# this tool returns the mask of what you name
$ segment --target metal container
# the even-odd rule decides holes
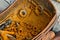
[[[48,14],[51,16],[51,19],[50,22],[47,24],[46,27],[38,34],[34,38],[32,38],[32,40],[41,40],[42,37],[43,37],[43,35],[44,35],[49,32],[53,26],[52,25],[53,25],[56,19],[57,16],[56,16],[56,11],[53,5],[52,4],[49,0],[29,0],[27,1],[27,0],[16,0],[7,8],[3,11],[0,14],[0,24],[2,24],[7,21],[6,20],[10,19],[9,17],[12,15],[13,16],[17,12],[13,13],[14,10],[16,10],[20,8],[18,7],[20,5],[22,6],[22,4],[24,5],[24,4],[27,4],[28,5],[29,2],[28,1],[30,1],[33,2],[36,6],[40,6],[42,8],[42,12],[43,10],[47,9],[46,11],[48,12]],[[27,3],[24,3],[24,1],[26,1]],[[26,5],[21,8],[24,8]],[[22,15],[21,16],[26,17]],[[11,20],[13,20],[12,18]],[[34,2],[35,2],[35,3]],[[37,3],[37,4],[36,4]],[[23,11],[24,11],[24,10]],[[51,15],[50,14],[51,14]],[[48,16],[48,15],[47,16]],[[15,20],[14,21],[15,21]],[[38,21],[37,22],[38,22]]]

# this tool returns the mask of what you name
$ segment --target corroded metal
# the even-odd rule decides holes
[[[50,3],[50,1],[48,1],[48,0],[44,1],[44,0],[15,0],[15,2],[9,7],[7,9],[0,14],[0,23],[1,25],[4,24],[4,21],[6,23],[6,21],[10,19],[11,21],[8,21],[7,24],[10,23],[9,25],[6,25],[10,27],[6,27],[5,25],[2,32],[2,30],[0,31],[1,33],[0,33],[4,40],[9,40],[10,38],[7,37],[7,34],[9,34],[12,35],[14,38],[16,38],[16,40],[32,40],[33,39],[33,40],[38,37],[38,36],[41,35],[41,33],[43,33],[50,28],[50,25],[53,23],[56,17],[56,15],[55,15],[55,10],[52,4]],[[48,2],[46,3],[46,2]],[[54,19],[52,20],[52,19]],[[47,26],[47,25],[49,25]],[[11,23],[10,23],[11,22]],[[51,22],[51,23],[50,22]],[[50,23],[50,24],[49,23]],[[38,35],[39,34],[39,35]]]

